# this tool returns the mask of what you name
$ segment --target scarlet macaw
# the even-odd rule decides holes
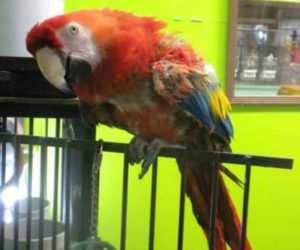
[[[144,175],[163,145],[176,144],[184,145],[192,152],[207,150],[229,151],[233,129],[227,112],[231,108],[211,69],[189,44],[173,35],[163,33],[161,29],[167,25],[163,22],[147,17],[138,17],[129,13],[105,9],[74,12],[52,18],[34,26],[27,35],[27,49],[36,59],[43,74],[48,81],[61,90],[74,92],[79,98],[83,120],[88,124],[104,124],[127,130],[135,136],[129,145],[129,158],[132,163],[139,162],[143,159],[142,170],[140,177]],[[209,218],[212,162],[189,159],[179,159],[180,166],[185,165],[187,180],[187,194],[191,200],[195,216],[205,233],[209,238]],[[226,188],[221,174],[219,174],[218,209],[217,213],[215,250],[226,249],[226,242],[233,249],[239,249],[241,228],[237,214]],[[248,240],[245,249],[251,249]]]

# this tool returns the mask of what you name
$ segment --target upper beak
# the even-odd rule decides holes
[[[78,84],[84,82],[87,78],[92,72],[92,68],[90,64],[85,60],[81,58],[73,56],[71,55],[73,54],[68,54],[66,58],[65,67],[65,73],[64,77],[67,83],[76,83]]]
[[[79,84],[83,82],[92,72],[92,68],[90,64],[85,60],[81,58],[73,56],[71,53],[67,54],[61,50],[56,50],[49,47],[45,47],[38,50],[35,55],[38,65],[42,73],[47,80],[53,85],[57,88],[66,93],[72,92],[72,84]]]

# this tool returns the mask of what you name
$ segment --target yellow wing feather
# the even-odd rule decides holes
[[[213,113],[216,115],[218,115],[222,120],[226,119],[226,115],[229,110],[231,110],[231,106],[228,100],[223,91],[219,86],[217,89],[209,92],[210,101]]]
[[[219,85],[215,85],[217,84],[212,82],[208,75],[204,72],[200,70],[197,70],[197,72],[201,78],[198,79],[201,80],[196,82],[196,86],[202,88],[204,87],[209,96],[211,108],[213,112],[214,115],[218,116],[222,119],[224,120],[226,119],[226,115],[229,110],[231,110],[231,106],[229,101],[228,99]]]

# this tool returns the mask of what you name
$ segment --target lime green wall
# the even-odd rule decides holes
[[[259,168],[253,169],[252,175],[250,207],[249,214],[249,236],[252,241],[254,249],[274,249],[278,250],[291,249],[296,250],[300,249],[300,242],[297,238],[300,233],[300,218],[299,214],[300,208],[300,190],[298,186],[300,182],[300,146],[299,148],[300,132],[299,128],[300,120],[300,107],[276,106],[234,106],[231,116],[235,127],[235,139],[233,143],[233,150],[236,152],[257,154],[286,157],[290,157],[295,159],[293,171]]]
[[[254,249],[261,250],[295,250],[300,248],[299,234],[300,188],[296,186],[300,181],[300,149],[299,145],[300,137],[300,115],[299,106],[234,106],[231,115],[235,128],[235,138],[233,142],[233,148],[235,152],[278,156],[295,158],[294,170],[290,171],[267,169],[253,169],[251,188],[248,234]],[[207,61],[215,66],[221,82],[225,83],[225,71],[228,16],[228,0],[200,0],[172,1],[162,0],[150,1],[142,0],[138,1],[130,0],[126,1],[106,0],[100,1],[92,0],[88,1],[68,0],[66,4],[66,11],[88,8],[98,8],[107,7],[130,11],[140,15],[147,15],[156,16],[169,22],[169,30],[182,31],[180,35],[188,40],[203,54]],[[157,211],[155,249],[162,250],[176,250],[179,194],[178,190],[180,178],[175,163],[166,159],[159,159],[157,202]],[[113,154],[105,154],[101,175],[100,220],[100,234],[102,238],[113,243],[118,247],[120,235],[122,176],[122,160],[121,155]],[[147,249],[149,218],[151,172],[141,181],[137,178],[140,168],[136,166],[130,167],[129,182],[127,244],[127,250],[140,250]],[[206,243],[201,231],[192,215],[189,201],[187,199],[184,242],[184,250],[205,249]],[[100,126],[98,130],[98,136],[108,141],[128,142],[131,137],[125,132]],[[242,190],[228,181],[229,189],[238,208],[241,208]],[[236,166],[230,167],[242,176],[241,168]],[[189,21],[191,17],[202,19],[202,23]],[[174,21],[174,17],[183,21],[178,22]]]

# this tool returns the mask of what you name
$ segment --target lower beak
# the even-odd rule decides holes
[[[39,67],[42,73],[47,80],[54,86],[59,89],[63,92],[68,93],[72,92],[72,84],[79,84],[85,81],[92,71],[92,68],[88,62],[78,57],[72,56],[72,54],[67,54],[61,50],[57,50],[47,47],[38,50],[35,56]]]

